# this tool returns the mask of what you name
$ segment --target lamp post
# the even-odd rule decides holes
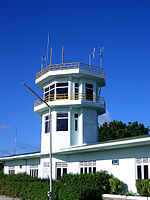
[[[24,83],[21,84],[24,86],[35,96],[47,106],[49,110],[49,116],[50,120],[49,118],[50,122],[49,120],[50,127],[49,125],[50,139],[50,157],[49,155],[50,159],[50,189],[49,200],[52,200],[52,138],[51,123],[51,109],[47,102],[45,101],[40,97],[30,88]]]

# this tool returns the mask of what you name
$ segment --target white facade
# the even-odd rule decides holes
[[[99,91],[105,84],[105,77],[102,69],[79,63],[64,64],[49,66],[45,69],[37,74],[36,84],[43,92],[43,98],[48,103],[51,109],[52,154],[52,175],[53,179],[56,179],[64,173],[87,173],[102,170],[106,170],[122,181],[130,191],[136,192],[135,182],[137,178],[150,178],[150,137],[146,136],[102,143],[98,143],[98,115],[105,113],[105,104],[104,99],[99,97]],[[49,177],[49,158],[50,140],[49,111],[44,103],[37,101],[35,103],[34,111],[41,116],[42,121],[41,140],[41,152],[21,155],[17,155],[1,158],[0,157],[0,162],[4,162],[4,173],[8,174],[13,173],[21,173],[25,172],[30,175],[45,178]]]

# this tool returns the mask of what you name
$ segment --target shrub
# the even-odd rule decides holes
[[[59,185],[59,189],[57,190],[57,196],[53,189],[53,199],[56,200],[90,200],[92,199],[97,200],[101,200],[102,198],[101,192],[96,188],[91,187],[81,184],[83,185],[76,185],[63,184],[59,182],[60,183],[56,183],[56,187],[57,186]]]
[[[105,171],[100,171],[100,172],[85,174],[66,174],[59,179],[59,181],[67,185],[67,184],[76,186],[77,185],[83,186],[81,185],[83,185],[87,187],[92,187],[97,189],[102,193],[109,193],[110,189],[109,179],[112,177]]]
[[[150,179],[140,179],[136,181],[136,186],[138,194],[140,194],[142,196],[150,196]]]
[[[114,178],[105,171],[101,171],[93,174],[92,173],[86,174],[66,174],[60,178],[61,179],[53,183],[53,200],[90,200],[92,199],[97,200],[101,200],[101,195],[104,193],[112,193],[117,192],[118,194],[121,189],[121,181],[119,181],[119,179]],[[21,200],[48,200],[47,193],[49,190],[49,179],[43,179],[30,177],[29,175],[23,174],[18,174],[8,175],[0,174],[1,177],[0,182],[0,194],[6,195],[15,198],[21,198]]]
[[[113,177],[109,179],[110,186],[111,188],[110,193],[113,194],[120,194],[122,191],[123,186],[121,181],[117,178],[113,178]]]

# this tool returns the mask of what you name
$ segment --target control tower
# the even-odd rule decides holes
[[[86,64],[78,62],[68,63],[64,63],[62,57],[62,63],[58,64],[52,64],[44,68],[36,74],[36,79],[35,83],[43,92],[43,99],[48,103],[51,108],[51,113],[52,119],[51,123],[52,139],[52,151],[54,152],[61,149],[68,148],[75,146],[80,146],[86,144],[90,144],[98,142],[98,116],[105,113],[105,102],[104,98],[100,96],[99,92],[104,85],[105,87],[105,75],[103,69],[100,67],[93,66],[90,64]],[[41,149],[41,153],[48,153],[50,148],[50,137],[49,133],[50,129],[50,120],[48,107],[41,101],[37,100],[34,105],[34,111],[42,117]]]

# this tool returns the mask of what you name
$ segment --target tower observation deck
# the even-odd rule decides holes
[[[46,67],[42,70],[36,74],[36,80],[35,82],[40,89],[44,91],[44,96],[43,98],[49,105],[53,107],[58,106],[73,105],[75,106],[81,104],[85,105],[87,104],[98,108],[100,114],[106,113],[105,112],[105,102],[104,98],[99,96],[98,92],[98,88],[105,86],[105,76],[103,68],[78,62],[74,62],[72,63],[65,63],[50,65]],[[45,105],[39,100],[37,100],[34,104],[34,109],[38,114],[42,113],[43,110],[47,109]],[[96,84],[94,88],[88,88],[89,86],[90,85],[82,84],[85,80],[91,81],[95,84]],[[61,81],[61,82],[64,80],[70,81],[63,86],[55,82]],[[45,87],[50,83],[54,83],[54,85],[49,88]],[[78,82],[73,87],[73,83],[77,81]]]

